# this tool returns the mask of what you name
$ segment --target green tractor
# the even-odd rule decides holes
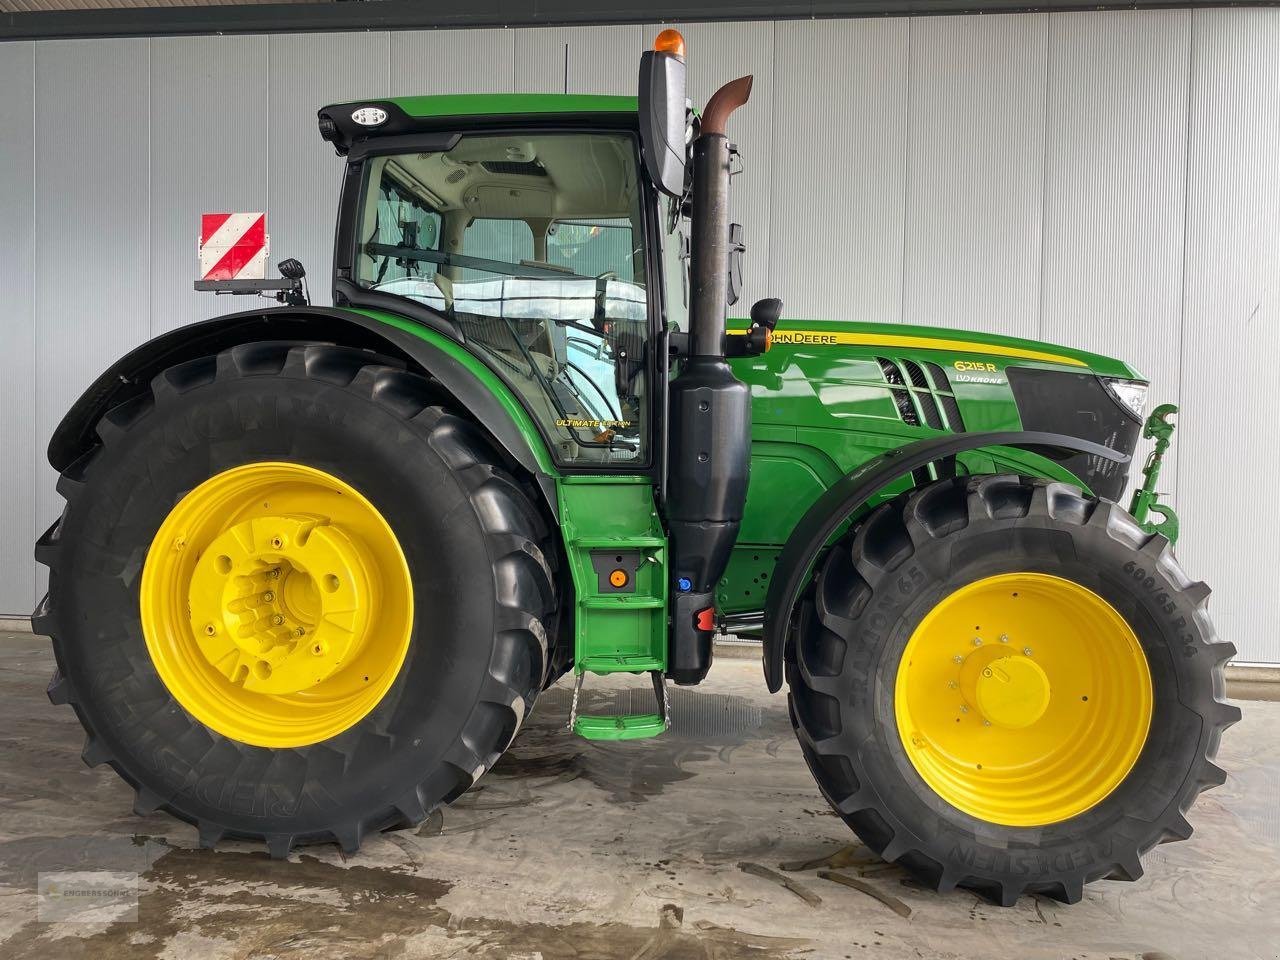
[[[684,39],[667,30],[641,59],[639,96],[477,95],[390,98],[322,108],[319,133],[347,159],[336,226],[332,308],[307,306],[300,264],[286,260],[281,281],[212,281],[216,291],[273,294],[282,305],[226,315],[161,335],[116,362],[80,397],[49,443],[66,510],[35,547],[51,578],[33,626],[54,639],[53,703],[71,705],[88,733],[84,761],[109,765],[135,789],[139,814],[162,809],[194,825],[205,847],[225,838],[261,840],[275,858],[304,843],[333,842],[352,853],[368,834],[415,824],[465,793],[506,751],[541,692],[570,670],[576,679],[569,729],[596,741],[660,736],[671,722],[666,683],[697,684],[707,676],[717,632],[761,635],[767,688],[788,687],[789,716],[820,791],[867,846],[941,891],[963,885],[1007,906],[1027,891],[1075,902],[1096,878],[1135,879],[1151,846],[1191,835],[1185,815],[1199,793],[1225,779],[1213,758],[1238,710],[1224,701],[1223,666],[1235,649],[1216,638],[1206,610],[1209,588],[1185,575],[1172,550],[1177,518],[1155,500],[1155,481],[1170,429],[1166,407],[1144,424],[1157,443],[1130,512],[1118,506],[1143,427],[1147,383],[1126,363],[1067,347],[953,330],[850,322],[780,320],[780,300],[756,302],[746,320],[726,320],[741,284],[742,231],[727,220],[731,168],[740,162],[726,134],[730,115],[749,99],[750,77],[727,83],[699,113],[686,101]],[[587,715],[577,694],[588,676],[621,673],[653,680],[654,708],[644,715]]]

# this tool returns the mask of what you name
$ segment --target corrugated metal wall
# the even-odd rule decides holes
[[[1280,469],[1273,427],[1280,418],[1275,362],[1280,352],[1280,11],[1255,9],[688,25],[693,93],[701,101],[724,78],[754,72],[756,91],[734,130],[748,163],[734,200],[751,242],[746,303],[769,292],[785,296],[789,315],[937,324],[1046,338],[1126,357],[1152,376],[1155,396],[1184,405],[1180,443],[1165,482],[1184,518],[1183,563],[1215,586],[1214,617],[1247,661],[1280,661],[1280,600],[1269,558],[1278,525],[1258,497]],[[313,111],[324,103],[363,96],[470,91],[632,92],[638,55],[658,26],[593,28],[72,41],[0,44],[0,355],[11,361],[0,383],[0,613],[27,613],[43,588],[29,545],[60,508],[42,448],[62,412],[108,361],[150,336],[216,312],[225,305],[191,291],[198,214],[213,209],[269,210],[273,260],[297,254],[310,268],[313,293],[325,298],[340,163],[316,137]]]

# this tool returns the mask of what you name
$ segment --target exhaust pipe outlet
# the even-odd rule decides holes
[[[681,374],[672,381],[669,394],[669,458],[667,503],[675,583],[668,676],[680,685],[700,682],[711,667],[714,591],[727,566],[738,533],[746,499],[750,456],[750,392],[725,361],[725,330],[729,260],[729,223],[730,149],[726,131],[729,115],[748,100],[752,80],[748,76],[725,85],[709,100],[693,150],[693,190],[690,319],[690,351]]]

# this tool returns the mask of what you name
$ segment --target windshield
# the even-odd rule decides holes
[[[531,412],[554,439],[559,460],[595,462],[641,462],[646,456],[644,349],[648,320],[644,236],[634,138],[623,133],[529,133],[465,136],[449,151],[380,156],[369,161],[355,279],[364,287],[416,300],[450,317],[471,344],[519,390]]]

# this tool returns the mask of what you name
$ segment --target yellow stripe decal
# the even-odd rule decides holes
[[[848,345],[911,348],[1005,357],[1083,367],[1088,364],[1076,358],[1018,347],[990,344],[980,344],[959,340],[905,335],[788,329],[774,331],[771,342],[776,345],[788,344],[821,346],[832,345]]]

